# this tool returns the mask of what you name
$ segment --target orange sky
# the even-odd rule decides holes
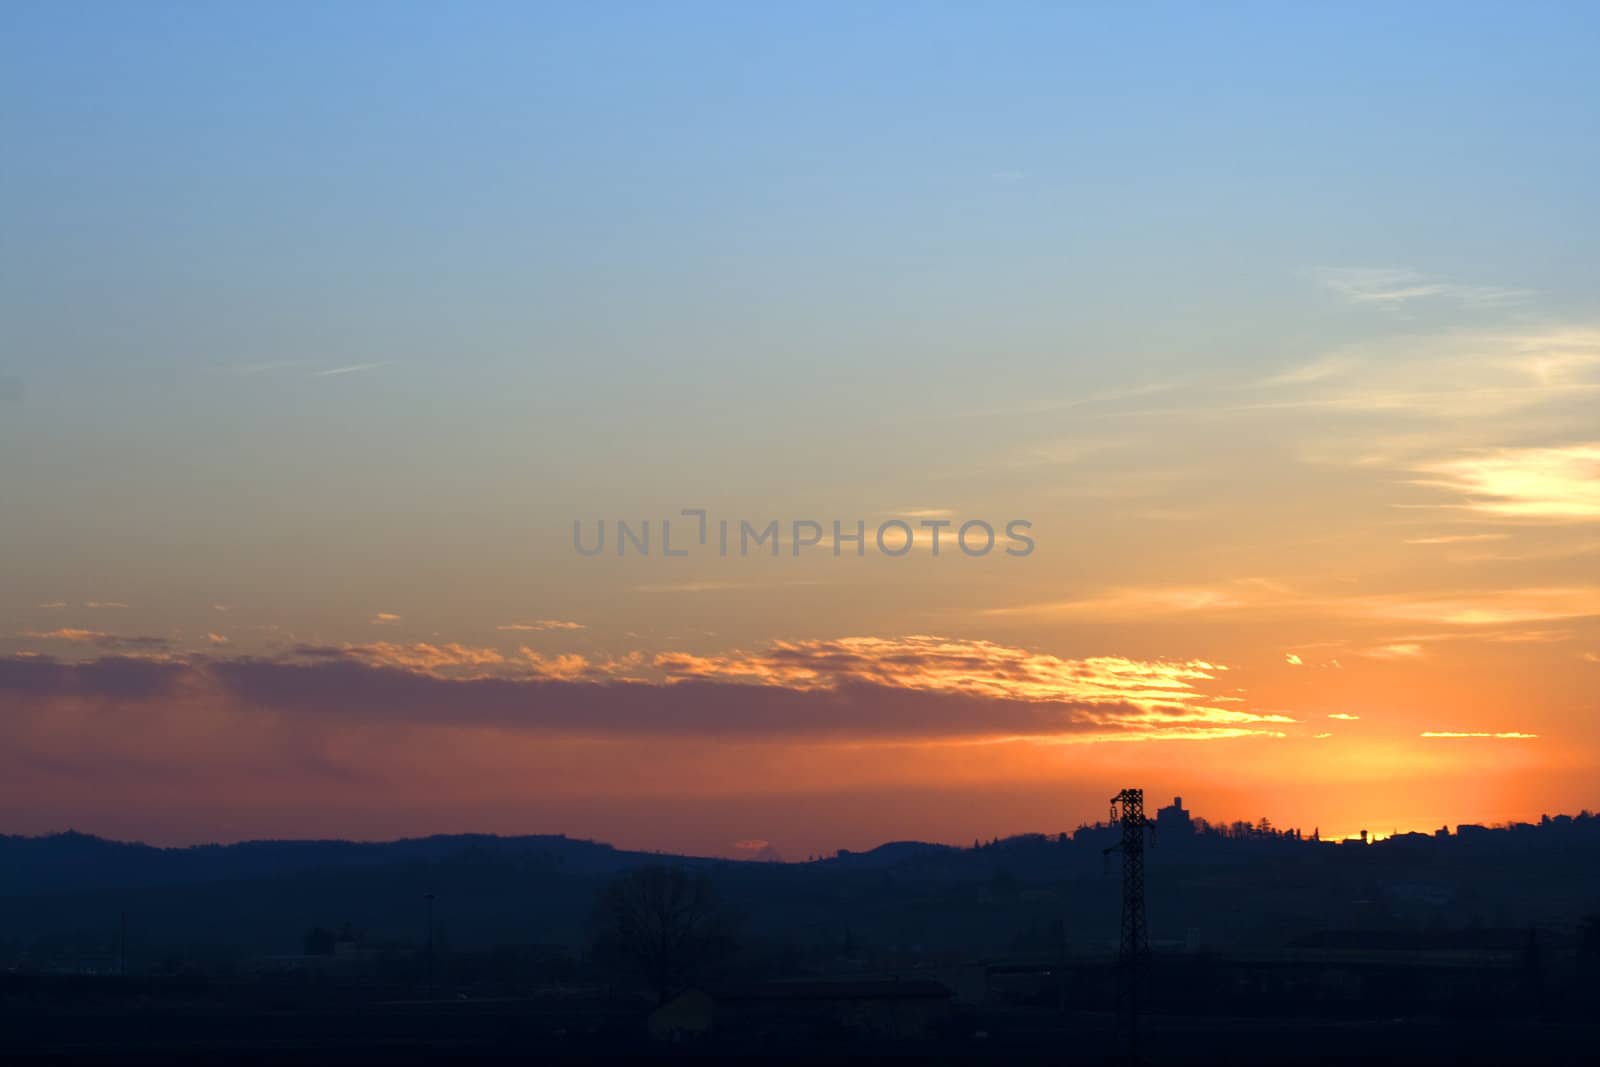
[[[584,558],[571,547],[571,516],[541,512],[529,543],[417,566],[418,557],[374,558],[330,577],[314,565],[269,587],[231,575],[225,599],[152,584],[162,575],[147,557],[123,572],[57,580],[65,596],[30,578],[8,643],[5,796],[16,832],[77,828],[171,842],[268,834],[382,836],[452,830],[571,832],[634,845],[740,855],[739,841],[766,840],[790,857],[912,836],[950,841],[1072,826],[1101,816],[1100,800],[1125,784],[1181,796],[1213,820],[1262,817],[1337,834],[1516,819],[1589,807],[1600,739],[1592,712],[1600,665],[1600,581],[1594,580],[1597,446],[1495,443],[1578,431],[1600,368],[1600,335],[1567,330],[1458,341],[1397,341],[1385,357],[1332,357],[1261,380],[1184,393],[1141,389],[1104,401],[1106,419],[1072,419],[1048,460],[989,459],[1025,477],[955,481],[974,509],[938,508],[933,477],[914,506],[709,512],[733,519],[861,518],[868,528],[899,514],[920,536],[904,558],[822,545],[668,558],[636,549]],[[927,522],[1026,517],[1036,548],[1026,556],[984,555],[932,554]]]
[[[1130,785],[1216,820],[1259,819],[1337,834],[1516,819],[1595,806],[1600,760],[1600,280],[1592,13],[1579,6],[1451,11],[1386,4],[1379,21],[1331,4],[1224,14],[1196,7],[823,5],[602,9],[589,5],[219,5],[153,21],[141,5],[8,13],[0,64],[7,133],[0,302],[0,833],[76,829],[168,843],[272,835],[381,837],[442,831],[571,832],[634,846],[740,855],[762,840],[790,858],[910,836],[947,841],[1073,828]],[[964,553],[959,530],[981,519],[998,535],[991,552]],[[897,521],[914,535],[905,556],[880,549],[875,532]],[[779,541],[742,552],[738,530],[776,522]],[[617,522],[652,531],[649,550],[618,551]],[[573,543],[603,520],[612,537],[596,556]],[[835,554],[833,523],[866,539]]]

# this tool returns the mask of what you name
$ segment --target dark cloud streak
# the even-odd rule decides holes
[[[647,734],[798,737],[813,736],[913,737],[1068,731],[1098,726],[1109,710],[1133,716],[1137,710],[1006,700],[853,683],[828,691],[802,691],[776,686],[690,681],[661,684],[636,681],[604,682],[491,678],[449,679],[400,669],[328,659],[313,663],[249,660],[216,661],[205,668],[238,703],[282,712],[424,724],[480,725],[548,730],[568,734]]]
[[[326,650],[311,662],[242,658],[157,661],[118,656],[71,664],[48,657],[0,658],[0,694],[10,693],[15,704],[85,697],[136,704],[167,699],[176,693],[248,711],[302,717],[322,725],[477,726],[548,732],[568,736],[696,736],[749,739],[926,739],[1067,733],[1107,729],[1108,721],[1134,718],[1147,713],[1131,706],[1055,703],[903,689],[856,682],[829,690],[796,690],[778,686],[690,680],[666,684],[636,681],[574,681],[540,678],[451,678],[337,658]]]

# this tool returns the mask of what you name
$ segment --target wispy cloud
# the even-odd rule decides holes
[[[90,645],[103,650],[131,652],[159,652],[172,648],[172,642],[165,637],[142,635],[121,635],[100,631],[69,627],[48,631],[24,631],[17,635],[27,639],[85,645]]]
[[[496,649],[466,646],[458,643],[407,643],[376,642],[364,644],[350,644],[334,646],[298,645],[289,650],[292,657],[315,660],[344,659],[379,667],[390,667],[425,673],[448,668],[480,668],[496,666],[505,663],[503,655]]]
[[[1511,535],[1503,533],[1479,533],[1475,534],[1443,535],[1406,539],[1403,543],[1413,545],[1442,545],[1487,542],[1507,539]]]
[[[1024,742],[1043,745],[1073,746],[1095,744],[1242,740],[1251,739],[1283,739],[1289,736],[1285,731],[1252,727],[1198,726],[1167,726],[1145,725],[1137,729],[1122,729],[1057,733],[1038,735],[1013,735],[986,739],[982,744]]]
[[[1418,472],[1429,476],[1417,484],[1456,492],[1467,498],[1461,507],[1500,518],[1568,520],[1600,520],[1600,443],[1585,443],[1557,447],[1500,449],[1420,466]]]
[[[313,372],[312,377],[331,377],[366,372],[382,368],[388,364],[384,360],[374,362],[366,362],[330,368]]]
[[[515,623],[496,626],[497,631],[512,632],[571,631],[586,630],[585,624],[570,621],[549,619],[544,619],[526,623]]]
[[[1441,596],[1418,595],[1414,596],[1394,595],[1351,599],[1343,603],[1346,613],[1368,618],[1431,622],[1462,626],[1499,625],[1572,619],[1600,615],[1600,587],[1542,587],[1489,590]]]
[[[1257,608],[1293,599],[1291,590],[1273,581],[1253,578],[1205,586],[1186,585],[1123,587],[1085,598],[1042,602],[1017,606],[986,609],[981,613],[990,616],[1022,616],[1048,618],[1101,618],[1134,619],[1159,617],[1176,613],[1218,613]]]
[[[1600,330],[1585,327],[1514,331],[1458,331],[1419,336],[1404,335],[1351,345],[1254,382],[1246,388],[1258,394],[1256,398],[1224,409],[1237,412],[1313,409],[1446,420],[1512,415],[1566,402],[1589,403],[1600,389]],[[1438,439],[1436,433],[1416,437],[1421,446]]]
[[[1434,739],[1486,739],[1525,740],[1538,738],[1538,734],[1514,731],[1496,732],[1470,731],[1427,731],[1420,734],[1421,738]]]
[[[1321,285],[1353,304],[1393,308],[1425,300],[1447,300],[1463,305],[1478,307],[1497,307],[1528,300],[1533,294],[1529,290],[1503,287],[1465,284],[1403,268],[1345,268],[1323,267],[1313,273]]]
[[[48,632],[32,631],[22,631],[19,636],[32,639],[61,641],[77,643],[88,643],[111,636],[103,632],[71,627],[63,627]]]
[[[1424,654],[1424,647],[1418,643],[1393,643],[1368,649],[1359,654],[1369,658],[1389,660],[1408,660],[1421,658]]]
[[[1463,629],[1447,630],[1435,630],[1424,633],[1397,635],[1389,638],[1381,645],[1358,653],[1369,657],[1386,658],[1400,658],[1423,655],[1424,646],[1444,642],[1464,642],[1495,644],[1555,644],[1571,640],[1574,631],[1564,628],[1529,628],[1515,627],[1490,631],[1474,625]]]
[[[1166,621],[1177,615],[1271,618],[1334,616],[1358,620],[1424,623],[1457,627],[1515,626],[1600,616],[1600,586],[1541,586],[1364,595],[1337,595],[1298,589],[1273,580],[1252,578],[1203,586],[1125,587],[1081,598],[985,609],[979,614],[992,617],[1142,621]],[[1478,634],[1482,639],[1513,640],[1506,634],[1530,632],[1522,629]],[[1296,651],[1303,652],[1316,645],[1299,645]]]
[[[380,611],[373,615],[370,622],[375,625],[386,625],[401,621],[402,615]]]

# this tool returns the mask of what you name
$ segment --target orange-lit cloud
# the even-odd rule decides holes
[[[584,624],[570,621],[549,619],[543,619],[525,623],[515,623],[496,626],[497,631],[510,632],[569,631],[582,630],[586,628]]]
[[[1506,539],[1511,535],[1503,533],[1478,533],[1478,534],[1444,535],[1406,539],[1404,543],[1412,545],[1439,545],[1486,542]]]
[[[830,688],[846,682],[865,682],[898,688],[958,692],[1008,699],[1181,704],[1205,700],[1195,683],[1210,681],[1228,668],[1203,661],[1138,661],[1115,656],[1072,660],[986,641],[954,640],[925,634],[894,638],[852,637],[827,640],[775,642],[765,649],[704,656],[676,653],[659,654],[653,663],[670,677],[758,682],[794,688]]]
[[[1224,726],[1165,726],[1150,724],[1139,729],[1074,733],[1051,735],[1021,735],[995,739],[999,742],[1023,741],[1035,744],[1058,745],[1075,745],[1132,742],[1173,741],[1218,741],[1263,738],[1283,739],[1289,735],[1285,731],[1255,728]],[[1295,721],[1291,719],[1280,720],[1272,716],[1248,716],[1247,722]]]
[[[1415,659],[1424,655],[1423,645],[1416,643],[1395,643],[1365,650],[1360,654],[1370,658],[1381,659]]]
[[[433,644],[421,642],[408,644],[377,642],[368,644],[345,646],[339,650],[343,655],[372,665],[395,667],[416,671],[434,671],[443,668],[486,667],[504,663],[504,657],[496,650],[488,648],[475,648],[455,643]]]
[[[1424,738],[1433,739],[1497,739],[1520,740],[1536,739],[1539,735],[1531,733],[1512,731],[1503,732],[1457,731],[1427,731],[1418,735]]]
[[[1138,619],[1182,613],[1216,613],[1258,608],[1283,601],[1290,591],[1285,587],[1265,579],[1242,579],[1235,582],[1214,586],[1160,586],[1119,588],[1094,597],[1038,603],[1013,607],[987,609],[982,614],[990,616],[1020,615],[1043,618]]]
[[[49,632],[25,631],[19,635],[31,639],[62,641],[74,643],[91,643],[112,636],[103,632],[69,627],[63,627]]]
[[[80,628],[65,627],[46,632],[23,631],[18,636],[28,639],[82,645],[90,645],[103,650],[113,650],[127,652],[164,652],[172,647],[172,643],[168,638],[146,635],[122,635]]]
[[[1522,519],[1600,520],[1600,444],[1587,443],[1560,447],[1503,449],[1421,466],[1418,472],[1430,476],[1418,484],[1454,491],[1467,499],[1461,506],[1491,516]]]
[[[1123,588],[1088,598],[988,609],[985,616],[1070,620],[1076,619],[1133,621],[1166,620],[1177,614],[1232,616],[1255,618],[1329,616],[1376,621],[1426,622],[1456,626],[1479,626],[1558,621],[1600,615],[1600,586],[1542,586],[1405,594],[1331,595],[1300,591],[1274,580],[1251,578],[1215,586]]]
[[[861,637],[774,643],[764,648],[703,655],[668,653],[601,658],[520,648],[520,659],[509,659],[498,650],[455,643],[373,643],[332,646],[296,645],[278,659],[196,659],[183,668],[191,686],[221,684],[248,706],[264,699],[286,710],[326,708],[338,714],[439,715],[452,722],[479,716],[528,728],[608,734],[633,731],[766,733],[776,737],[822,732],[840,736],[1065,742],[1282,736],[1274,727],[1298,721],[1288,713],[1245,710],[1235,694],[1209,694],[1224,666],[1201,660],[1169,661],[1107,656],[1074,659],[988,642],[913,635],[899,638]]]
[[[1446,596],[1426,595],[1412,596],[1392,595],[1350,599],[1330,606],[1343,608],[1346,613],[1371,618],[1475,626],[1554,621],[1600,615],[1600,587],[1585,586],[1518,588],[1477,591]]]
[[[530,648],[523,647],[518,650],[531,666],[536,677],[564,680],[573,680],[582,678],[591,673],[591,665],[583,656],[575,654],[562,654],[551,656],[545,656]]]
[[[1392,705],[1358,743],[1267,724],[1191,720],[1192,706],[998,698],[947,688],[908,689],[857,681],[848,667],[824,688],[685,678],[640,681],[661,672],[644,656],[618,663],[575,659],[535,677],[527,662],[423,669],[378,664],[378,650],[301,647],[279,658],[102,659],[70,664],[39,655],[0,657],[0,801],[52,795],[74,803],[74,824],[110,828],[126,804],[167,840],[316,832],[334,819],[342,832],[393,835],[465,825],[508,832],[526,831],[529,810],[572,831],[627,836],[649,847],[683,847],[683,834],[707,833],[722,853],[735,841],[771,838],[787,852],[876,842],[903,834],[969,841],[984,823],[1054,830],[1061,811],[1094,813],[1109,787],[1128,781],[1204,797],[1204,811],[1231,816],[1236,800],[1254,810],[1261,788],[1273,790],[1272,810],[1328,825],[1336,817],[1361,826],[1374,788],[1385,788],[1377,810],[1399,812],[1400,825],[1504,815],[1462,801],[1482,792],[1484,774],[1516,767],[1542,784],[1566,746],[1534,746],[1529,738],[1427,738]],[[396,798],[387,823],[372,823],[374,790]],[[1469,706],[1453,732],[1489,732]],[[150,806],[173,782],[183,783],[182,804]],[[1400,775],[1418,783],[1410,792],[1386,784]],[[1213,746],[1202,760],[1187,748],[1198,740]],[[93,792],[72,788],[86,776],[97,783]],[[1185,679],[1197,691],[1219,679]],[[1433,807],[1403,807],[1422,794]],[[923,813],[925,822],[905,823],[904,812]]]
[[[893,690],[956,694],[997,700],[1060,704],[1086,709],[1080,720],[1119,728],[1115,739],[1245,736],[1255,724],[1285,724],[1297,721],[1286,714],[1218,707],[1239,698],[1211,696],[1205,686],[1228,668],[1204,661],[1148,661],[1106,656],[1072,660],[989,642],[914,635],[897,638],[852,637],[827,640],[776,642],[765,649],[710,655],[665,652],[652,661],[671,683],[690,679],[787,688],[803,691],[838,689],[850,685],[871,685]],[[1077,743],[1111,737],[1078,735],[1065,739]]]

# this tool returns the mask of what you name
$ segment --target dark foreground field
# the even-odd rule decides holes
[[[885,1057],[920,1062],[1118,1062],[1122,1048],[1111,1016],[973,1008],[958,1011],[937,1036],[916,1040],[759,1033],[673,1042],[653,1040],[647,1029],[647,1013],[636,1006],[590,1004],[574,1008],[530,999],[476,1002],[402,1002],[358,1008],[8,1015],[1,1021],[0,1060],[7,1062],[158,1064],[163,1063],[439,1063],[468,1061],[731,1058],[829,1062]],[[1140,1060],[1152,1063],[1332,1063],[1357,1061],[1496,1064],[1592,1062],[1600,1025],[1512,1021],[1468,1022],[1427,1019],[1362,1021],[1160,1018],[1147,1019],[1140,1045]]]

